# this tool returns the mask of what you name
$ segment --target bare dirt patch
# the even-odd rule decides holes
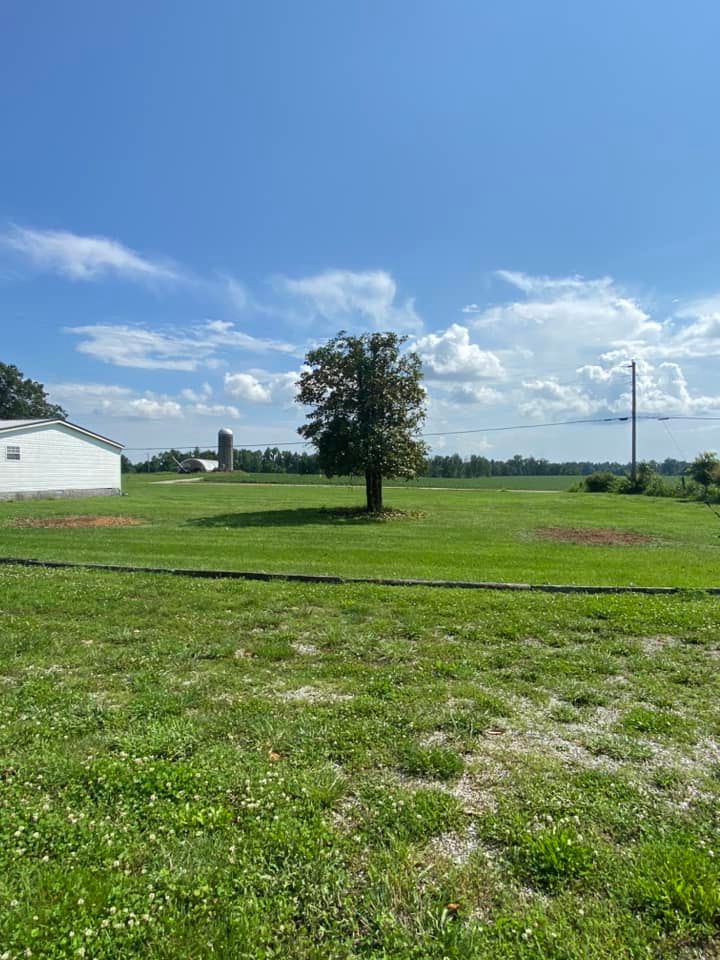
[[[560,542],[575,543],[585,545],[614,546],[625,546],[649,544],[653,542],[651,538],[640,533],[609,528],[576,528],[549,527],[536,529],[536,535],[542,539]]]
[[[147,521],[136,518],[121,516],[90,516],[71,516],[40,518],[19,518],[13,522],[13,526],[18,527],[45,528],[94,528],[123,527],[141,525]]]
[[[317,703],[329,703],[349,701],[353,699],[353,695],[339,693],[310,686],[306,686],[298,689],[280,692],[276,695],[281,699],[287,701],[292,701],[303,702],[312,704]]]

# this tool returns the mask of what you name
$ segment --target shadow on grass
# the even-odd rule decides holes
[[[368,513],[364,507],[332,508],[318,507],[255,511],[242,511],[195,518],[188,521],[188,525],[198,527],[215,528],[270,527],[340,524],[362,524],[382,522],[398,516],[398,511],[385,511],[379,514]]]

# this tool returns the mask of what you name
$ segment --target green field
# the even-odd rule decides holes
[[[425,488],[474,489],[549,490],[557,490],[566,491],[581,481],[581,476],[507,476],[468,478],[423,477],[408,481],[386,481],[385,485],[389,488],[414,489]],[[203,477],[204,482],[213,483],[266,483],[308,485],[327,485],[364,488],[364,479],[359,477],[339,477],[327,478],[321,475],[282,474],[276,473],[248,473],[236,472],[231,474],[221,473],[210,474]],[[136,476],[145,478],[149,475],[139,474]],[[173,475],[163,475],[168,480]]]
[[[718,957],[720,923],[718,601],[693,597],[591,597],[182,580],[173,577],[3,568],[0,572],[0,954],[5,958],[199,960],[349,960],[617,960],[652,957],[679,960]],[[190,544],[195,532],[180,521],[196,491],[159,488],[169,495],[159,527],[137,530],[163,550],[174,522]],[[118,506],[149,511],[158,500],[129,499]],[[55,539],[46,552],[72,549]],[[324,527],[306,526],[309,543]],[[3,507],[6,518],[29,509]],[[203,503],[226,511],[228,501]],[[91,549],[81,538],[75,553]]]
[[[344,511],[363,502],[362,490],[337,486],[286,486],[193,482],[163,484],[132,476],[125,483],[126,497],[0,504],[0,554],[7,556],[162,566],[411,578],[510,581],[538,583],[671,585],[688,588],[719,585],[720,521],[702,504],[647,497],[481,490],[388,489],[386,503],[410,514],[409,518],[384,522],[348,516]],[[79,514],[124,516],[140,521],[137,526],[90,529],[47,529],[21,525],[28,520]],[[546,538],[546,530],[561,531],[604,531],[637,534],[648,542],[622,545],[569,543]]]

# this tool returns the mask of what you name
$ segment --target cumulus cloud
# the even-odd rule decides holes
[[[545,419],[625,415],[630,407],[629,359],[638,360],[638,395],[641,412],[688,415],[717,409],[719,400],[712,392],[691,387],[679,360],[720,356],[720,297],[677,306],[673,315],[658,321],[638,298],[629,295],[609,277],[598,278],[533,276],[519,271],[503,270],[496,275],[516,292],[510,299],[481,310],[474,303],[467,306],[470,327],[507,369],[509,381],[519,384],[505,393],[504,398],[526,416]],[[457,403],[468,394],[467,384],[453,396]]]
[[[251,403],[270,403],[272,398],[271,388],[262,384],[258,378],[249,373],[225,374],[225,389],[228,394]]]
[[[627,362],[619,362],[604,367],[598,364],[588,365],[577,370],[578,384],[563,384],[554,379],[532,379],[522,382],[526,398],[519,406],[520,412],[528,416],[542,418],[549,416],[628,416],[631,404],[630,373]],[[640,414],[699,415],[711,413],[720,409],[720,395],[709,395],[691,391],[681,366],[673,362],[663,362],[657,365],[641,359],[637,364],[638,409]]]
[[[411,297],[397,303],[397,285],[392,276],[384,270],[357,272],[346,270],[328,270],[321,273],[297,279],[279,276],[275,282],[276,290],[300,302],[314,316],[340,326],[353,326],[357,321],[370,322],[376,329],[387,328],[398,330],[419,330],[422,325]]]
[[[429,334],[419,338],[414,342],[413,347],[422,360],[428,378],[466,381],[480,379],[498,379],[504,376],[503,367],[497,355],[470,341],[470,334],[467,327],[454,323],[441,334]]]
[[[452,386],[447,395],[449,400],[458,404],[480,404],[486,406],[495,405],[502,401],[503,396],[498,390],[485,386],[480,386],[476,384],[463,383]]]
[[[62,230],[43,230],[14,226],[0,236],[0,244],[26,260],[34,269],[59,274],[75,280],[95,280],[107,275],[114,275],[131,280],[154,281],[178,281],[181,277],[176,267],[168,263],[146,257],[116,241],[102,236],[85,236]]]
[[[571,415],[585,417],[597,412],[604,406],[601,398],[593,397],[582,387],[561,384],[555,378],[545,379],[533,379],[524,381],[522,385],[529,398],[520,404],[519,409],[522,414],[533,417],[545,417],[549,415]]]
[[[638,342],[626,345],[626,349],[631,350],[639,356],[656,359],[698,359],[720,356],[720,298],[692,302],[678,309],[663,327],[663,336],[652,342]]]
[[[180,393],[180,398],[185,401],[193,403],[205,402],[213,393],[212,387],[209,383],[205,382],[198,389],[192,388],[184,388]]]
[[[549,357],[556,357],[559,349],[566,357],[583,356],[590,350],[604,350],[614,343],[656,339],[662,333],[662,325],[653,320],[636,300],[621,293],[609,278],[587,281],[577,277],[552,279],[544,277],[539,278],[503,271],[501,276],[522,292],[525,297],[488,308],[477,315],[473,323],[475,329],[488,331],[510,343],[530,350],[547,365]]]
[[[249,371],[226,374],[224,380],[226,393],[231,396],[244,401],[255,404],[263,404],[278,403],[286,405],[294,399],[299,372],[295,371],[280,373],[271,373],[260,370]]]
[[[155,419],[178,418],[183,417],[183,409],[177,401],[157,399],[149,397],[142,397],[129,401],[127,406],[131,414],[147,419]]]

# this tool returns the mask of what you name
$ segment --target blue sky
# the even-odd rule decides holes
[[[210,442],[222,424],[235,430],[237,444],[292,440],[303,413],[292,401],[294,380],[308,346],[341,330],[402,329],[423,358],[429,394],[429,432],[626,413],[629,356],[640,361],[640,412],[681,416],[720,414],[720,387],[714,374],[720,352],[720,217],[717,55],[720,8],[713,2],[453,2],[235,2],[71,3],[7,0],[0,12],[0,299],[1,358],[46,383],[74,419],[137,448]],[[627,459],[628,429],[612,425],[469,435],[433,441],[437,451]],[[660,457],[720,446],[718,424],[689,421],[641,424],[640,454]]]

